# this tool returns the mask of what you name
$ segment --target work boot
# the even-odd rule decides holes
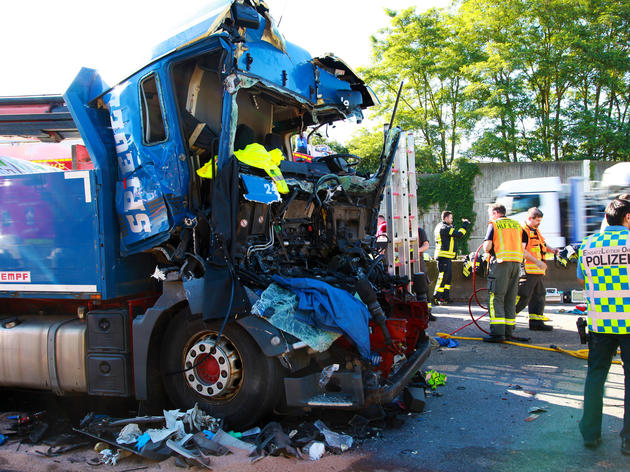
[[[630,438],[622,438],[621,449],[621,453],[625,455],[630,455]]]
[[[596,448],[601,444],[602,440],[601,436],[593,440],[589,440],[591,441],[584,440],[583,445],[584,443],[584,447],[591,449],[595,449]],[[622,451],[623,453],[623,449],[624,441],[622,438]],[[628,452],[630,453],[630,448]]]
[[[540,320],[530,320],[529,323],[529,328],[530,330],[539,331],[552,331],[553,327],[549,325],[544,324],[544,322]]]
[[[517,342],[528,343],[531,341],[531,338],[527,337],[523,337],[515,336],[510,334],[505,336],[506,340],[509,341]]]
[[[492,343],[501,343],[505,341],[506,339],[504,335],[489,335],[491,336],[484,337],[482,338],[483,342]]]
[[[431,321],[436,321],[437,319],[435,315],[434,315],[430,312],[429,311],[428,320]]]

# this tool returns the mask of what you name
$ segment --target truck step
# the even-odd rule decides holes
[[[349,396],[341,394],[329,393],[325,393],[312,397],[306,402],[308,406],[315,407],[352,407],[354,404]]]

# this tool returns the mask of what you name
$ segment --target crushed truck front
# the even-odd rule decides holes
[[[292,145],[295,136],[347,118],[362,119],[362,111],[376,101],[366,84],[335,56],[316,58],[281,37],[263,1],[248,0],[241,2],[223,2],[196,25],[157,46],[152,62],[113,88],[107,87],[95,71],[83,69],[64,97],[94,163],[101,197],[97,208],[106,215],[114,207],[120,238],[104,243],[104,257],[124,259],[140,254],[154,258],[153,276],[160,284],[160,297],[142,314],[132,313],[133,382],[137,399],[152,400],[162,392],[180,409],[196,404],[234,425],[246,426],[274,409],[326,407],[357,408],[393,400],[428,357],[427,304],[409,292],[409,279],[388,273],[375,240],[378,211],[401,131],[394,127],[387,134],[378,171],[368,176],[355,172],[360,156],[333,155],[297,160]]]

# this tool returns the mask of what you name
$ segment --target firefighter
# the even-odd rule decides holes
[[[524,275],[520,279],[516,306],[515,310],[517,314],[528,305],[529,311],[529,330],[550,331],[554,328],[544,323],[547,319],[544,314],[546,292],[543,282],[547,267],[545,260],[545,253],[557,253],[558,249],[548,246],[539,230],[543,214],[538,208],[533,207],[528,210],[525,222],[522,227],[523,231],[522,238],[524,253]]]
[[[608,225],[604,230],[585,239],[580,247],[577,274],[579,280],[585,283],[588,296],[588,365],[584,391],[583,415],[579,425],[585,448],[596,448],[601,442],[602,412],[604,387],[613,357],[620,346],[624,372],[624,382],[625,394],[623,426],[620,432],[621,440],[621,452],[626,455],[630,455],[630,305],[630,276],[630,201],[617,198],[609,203],[605,212]]]
[[[522,229],[517,221],[505,217],[506,209],[502,204],[492,204],[489,209],[490,220],[484,243],[484,251],[491,255],[488,279],[490,326],[491,332],[489,337],[483,337],[484,342],[502,342],[506,339],[524,341],[524,339],[514,337],[513,333],[515,325],[515,309],[521,263],[523,260]]]
[[[435,287],[434,294],[434,304],[444,304],[451,303],[450,297],[450,293],[452,277],[452,261],[456,256],[456,239],[461,239],[467,232],[470,222],[468,219],[462,219],[462,227],[456,231],[453,225],[453,216],[451,211],[443,211],[441,215],[442,221],[436,227],[434,232],[435,240],[435,257],[438,263],[438,276]]]

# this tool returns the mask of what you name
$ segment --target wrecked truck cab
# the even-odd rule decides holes
[[[196,25],[158,45],[148,66],[109,89],[94,71],[83,69],[64,97],[102,179],[103,196],[113,202],[120,231],[117,256],[150,255],[155,263],[153,277],[161,282],[161,295],[149,309],[132,317],[133,383],[137,399],[149,400],[162,388],[177,408],[190,408],[196,403],[211,414],[225,418],[233,427],[245,427],[274,409],[323,407],[352,409],[392,401],[428,357],[427,304],[409,292],[409,279],[388,272],[375,242],[378,211],[401,131],[394,127],[387,134],[378,171],[370,177],[355,174],[352,156],[331,156],[306,162],[294,161],[290,137],[311,128],[351,117],[361,119],[363,110],[376,102],[369,88],[341,60],[331,55],[316,59],[279,35],[263,1],[247,0],[243,2],[218,2],[218,7]]]

